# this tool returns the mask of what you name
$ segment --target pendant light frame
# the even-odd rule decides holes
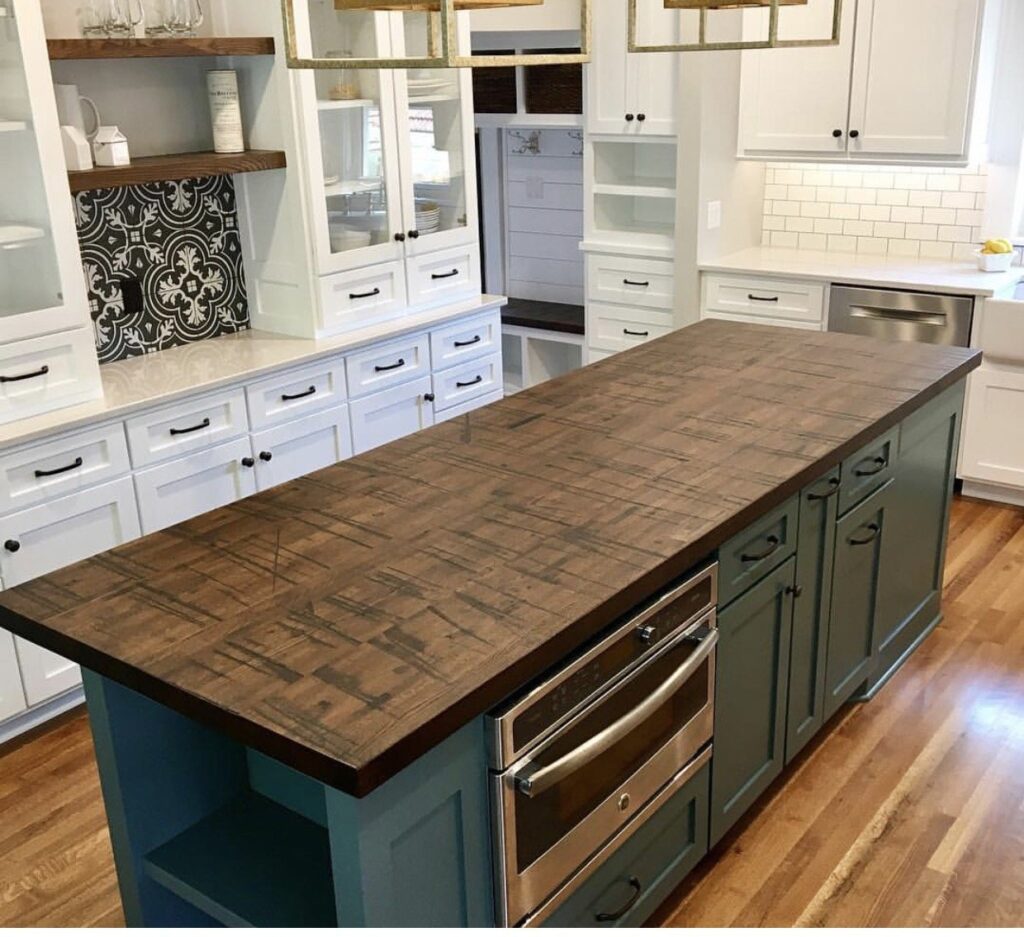
[[[300,56],[295,13],[295,3],[303,3],[309,0],[282,0],[287,67],[291,69],[316,70],[489,68],[524,66],[572,64],[585,64],[591,61],[593,0],[580,0],[580,38],[581,48],[579,53],[542,53],[499,55],[460,54],[456,0],[439,0],[439,10],[427,13],[429,28],[427,57],[377,58],[312,58]]]
[[[638,40],[638,6],[642,3],[663,3],[665,0],[629,0],[628,37],[628,52],[633,53],[695,52],[704,51],[724,51],[835,46],[839,44],[841,35],[843,0],[833,0],[833,24],[831,36],[820,39],[780,39],[778,35],[779,11],[783,5],[782,0],[767,0],[757,5],[769,10],[768,38],[759,40],[711,41],[707,40],[708,6],[699,10],[699,37],[697,42],[653,45],[641,44]],[[681,7],[679,12],[686,12]]]

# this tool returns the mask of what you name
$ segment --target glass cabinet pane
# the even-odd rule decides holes
[[[32,122],[32,113],[17,20],[9,8],[0,2],[0,10],[8,14],[0,18],[0,164],[3,168],[0,178],[0,342],[4,337],[3,321],[10,317],[61,306],[63,291],[55,246],[51,230],[49,207],[41,166],[42,160]]]
[[[330,249],[335,255],[391,241],[393,233],[389,219],[388,160],[392,158],[383,143],[382,108],[384,79],[378,70],[319,70],[315,76]],[[313,0],[309,5],[313,54],[318,57],[379,57],[386,52],[386,39],[381,36],[382,16],[369,11],[335,11],[332,5]]]

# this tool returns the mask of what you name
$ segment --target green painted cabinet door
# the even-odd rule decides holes
[[[840,484],[840,470],[838,465],[800,495],[798,544],[790,664],[785,758],[787,765],[820,729],[824,720],[825,666],[833,583],[833,567]]]
[[[720,635],[717,657],[715,732],[712,771],[710,842],[714,846],[778,775],[784,766],[787,690],[796,559],[792,558],[719,613],[718,624]]]
[[[877,644],[877,618],[880,576],[889,515],[892,503],[893,485],[892,480],[839,520],[836,531],[832,603],[827,652],[826,677],[825,719],[830,718],[870,676],[873,668],[873,657]]]

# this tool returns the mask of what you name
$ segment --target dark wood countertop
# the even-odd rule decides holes
[[[0,594],[0,624],[344,791],[361,797],[705,557],[721,543],[979,365],[978,352],[709,320],[425,432]]]

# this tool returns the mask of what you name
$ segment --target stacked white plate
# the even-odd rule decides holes
[[[441,221],[441,207],[435,202],[425,200],[416,202],[416,229],[423,235],[434,233],[440,229]]]

